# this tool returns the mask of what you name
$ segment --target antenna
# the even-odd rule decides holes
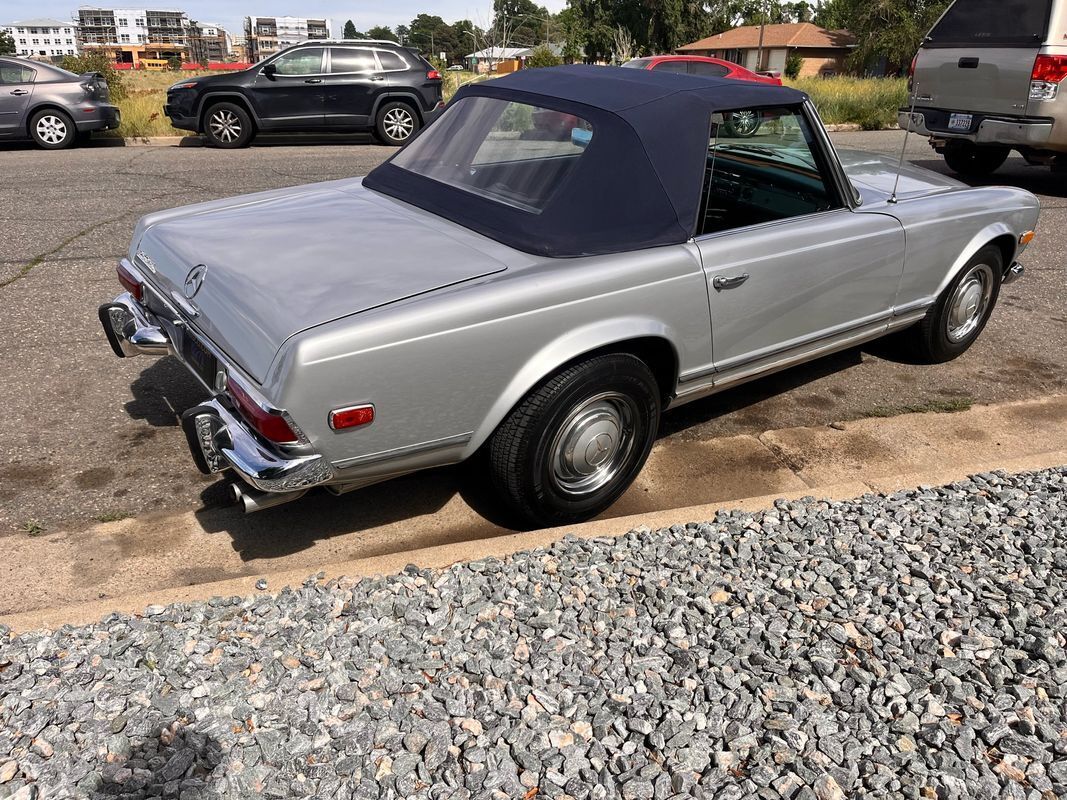
[[[912,84],[911,104],[909,110],[907,126],[905,132],[904,140],[901,150],[891,195],[887,202],[891,204],[897,204],[897,192],[899,183],[900,175],[904,162],[907,144],[910,133],[911,126],[914,120],[914,111],[918,95],[918,84],[913,77]]]

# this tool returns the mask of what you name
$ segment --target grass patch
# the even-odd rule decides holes
[[[117,511],[115,512],[108,512],[95,516],[94,518],[97,522],[106,523],[115,522],[127,519],[132,515],[126,512]]]
[[[861,416],[880,418],[893,417],[905,414],[918,413],[956,413],[969,410],[975,404],[972,397],[959,397],[947,399],[933,399],[919,403],[893,406],[879,406],[871,409]]]
[[[785,81],[789,85],[808,94],[825,124],[857,124],[864,130],[878,130],[897,124],[897,110],[907,104],[907,81],[903,78],[865,78],[835,77],[831,78],[806,78]]]
[[[20,526],[19,530],[30,536],[39,536],[45,533],[45,528],[37,519],[31,519],[26,521]]]

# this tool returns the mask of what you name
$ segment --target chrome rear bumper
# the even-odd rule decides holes
[[[263,492],[292,493],[331,481],[334,470],[324,457],[317,453],[284,453],[255,433],[232,407],[226,394],[218,395],[182,414],[182,423],[194,461],[205,475],[231,469],[248,484]],[[181,358],[173,341],[160,321],[127,292],[99,308],[99,316],[109,343],[117,356],[125,358],[141,355],[161,356],[171,354]],[[174,336],[184,335],[175,329]]]

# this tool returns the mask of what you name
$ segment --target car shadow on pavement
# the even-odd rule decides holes
[[[176,358],[169,356],[152,361],[131,384],[133,399],[125,404],[125,410],[132,419],[142,420],[155,427],[177,427],[180,423],[181,413],[204,400],[205,392],[195,381],[184,366]]]
[[[986,178],[968,178],[964,182],[973,187],[994,186],[1010,186],[1026,190],[1038,195],[1057,197],[1067,197],[1067,172],[1053,172],[1049,166],[1031,166],[1019,159],[1011,158],[1006,165]],[[960,176],[951,171],[941,159],[910,160],[914,165],[961,180]]]

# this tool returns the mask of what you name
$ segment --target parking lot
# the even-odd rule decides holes
[[[200,477],[189,457],[176,417],[202,398],[193,381],[174,359],[117,361],[99,328],[96,307],[119,292],[113,265],[125,253],[136,218],[153,210],[289,185],[362,175],[393,151],[355,138],[312,143],[266,142],[239,152],[196,147],[92,147],[48,153],[17,144],[0,148],[0,170],[8,189],[0,198],[0,353],[0,537],[76,529],[141,513],[218,506],[229,500],[220,480]],[[1044,207],[1037,238],[1026,257],[1027,278],[1005,288],[988,330],[965,356],[950,364],[928,367],[897,363],[883,345],[848,351],[684,407],[665,418],[665,442],[679,445],[724,436],[901,412],[1034,397],[1063,391],[1067,384],[1062,344],[1067,330],[1062,254],[1067,248],[1067,181],[1014,156],[994,178],[1038,193]],[[393,516],[430,511],[454,491],[454,477],[448,472],[376,489],[369,509],[358,493],[342,499],[346,513]],[[837,146],[898,153],[902,133],[837,133]],[[922,139],[912,138],[907,157],[920,165],[946,171]]]

